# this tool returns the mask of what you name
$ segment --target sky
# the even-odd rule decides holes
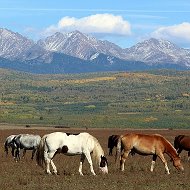
[[[116,44],[124,48],[130,47],[146,39],[153,38],[168,40],[183,48],[190,48],[190,0],[108,0],[28,0],[0,0],[0,28],[5,28],[22,35],[35,41],[42,39],[54,34],[56,32],[70,32],[76,30],[95,37],[100,40],[107,40]]]

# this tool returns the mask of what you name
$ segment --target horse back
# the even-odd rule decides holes
[[[108,148],[114,148],[112,147],[117,146],[117,143],[120,136],[118,135],[111,135],[110,137],[109,135],[108,142]]]
[[[174,147],[177,148],[181,148],[187,150],[187,151],[190,150],[190,136],[183,135],[179,135],[175,138],[174,143]]]
[[[27,134],[21,134],[17,136],[16,136],[14,140],[14,141],[18,147],[23,148],[29,149],[33,148],[32,149],[37,147],[39,145],[41,138],[39,135]]]
[[[158,151],[160,151],[164,152],[166,144],[165,139],[160,135],[155,135],[157,134],[152,135],[140,134],[125,134],[121,139],[123,146],[124,149],[127,150],[132,150],[133,148],[133,151],[139,154],[154,154]]]
[[[51,133],[46,136],[46,147],[47,151],[51,151],[62,150],[63,147],[67,149],[67,153],[73,154],[77,152],[80,153],[85,149],[93,150],[95,143],[96,139],[94,137],[87,133],[80,133],[75,135],[73,134],[69,134],[61,132],[53,132],[55,133]]]

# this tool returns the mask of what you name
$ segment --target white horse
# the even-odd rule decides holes
[[[19,134],[14,137],[13,141],[16,146],[16,152],[15,156],[17,160],[20,160],[20,149],[23,149],[23,157],[25,154],[27,149],[28,150],[34,150],[32,151],[32,155],[31,159],[33,159],[35,153],[39,145],[41,138],[39,135],[27,134]]]
[[[11,135],[7,137],[4,144],[4,149],[6,153],[7,156],[8,154],[8,149],[11,148],[12,150],[11,151],[13,158],[14,156],[14,150],[16,149],[16,145],[13,141],[13,140],[16,135]]]
[[[39,145],[36,158],[38,165],[43,166],[44,161],[46,165],[46,170],[47,174],[51,174],[50,167],[50,163],[54,171],[52,172],[57,175],[57,169],[53,161],[53,157],[54,157],[56,153],[63,153],[63,154],[68,156],[77,155],[81,155],[80,161],[79,170],[80,175],[83,175],[82,170],[82,166],[86,156],[88,162],[90,166],[91,174],[96,175],[93,168],[93,162],[92,164],[91,154],[94,159],[97,163],[102,173],[108,173],[107,160],[105,156],[104,157],[104,152],[101,146],[96,138],[91,135],[87,133],[71,134],[60,132],[55,132],[43,136]]]

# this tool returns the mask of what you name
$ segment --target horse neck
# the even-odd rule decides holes
[[[165,145],[166,143],[165,148],[165,152],[174,162],[175,158],[178,158],[178,155],[175,149],[169,141],[165,140]]]
[[[104,152],[101,146],[96,138],[94,138],[94,146],[92,154],[92,157],[97,164],[99,164],[101,160],[101,156],[104,156]]]

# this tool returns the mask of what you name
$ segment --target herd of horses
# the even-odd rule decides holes
[[[23,148],[23,157],[27,150],[32,150],[32,155],[31,159],[33,159],[36,152],[36,160],[38,165],[43,167],[45,163],[45,170],[48,175],[52,173],[57,174],[57,168],[53,161],[54,155],[61,153],[68,156],[80,155],[79,174],[83,176],[82,170],[82,166],[86,158],[90,166],[90,170],[93,175],[97,175],[96,174],[93,167],[93,160],[98,166],[98,167],[103,174],[108,174],[108,162],[104,152],[98,140],[93,136],[88,133],[84,132],[77,134],[73,134],[61,132],[54,132],[40,137],[39,135],[27,134],[11,135],[7,137],[4,144],[4,148],[7,155],[8,155],[8,150],[10,147],[12,155],[16,161],[20,161],[20,152]],[[145,155],[152,155],[152,161],[150,171],[153,172],[155,164],[157,157],[159,157],[163,163],[167,174],[170,174],[166,159],[165,160],[164,154],[166,154],[170,157],[174,167],[178,170],[183,171],[184,169],[179,155],[183,150],[188,151],[188,161],[190,158],[190,136],[180,135],[176,136],[174,140],[174,146],[165,138],[158,134],[144,134],[129,133],[122,135],[112,135],[108,137],[108,142],[109,156],[113,156],[113,148],[116,148],[115,160],[116,164],[120,159],[120,170],[124,171],[125,162],[129,154],[134,155],[134,154]]]

